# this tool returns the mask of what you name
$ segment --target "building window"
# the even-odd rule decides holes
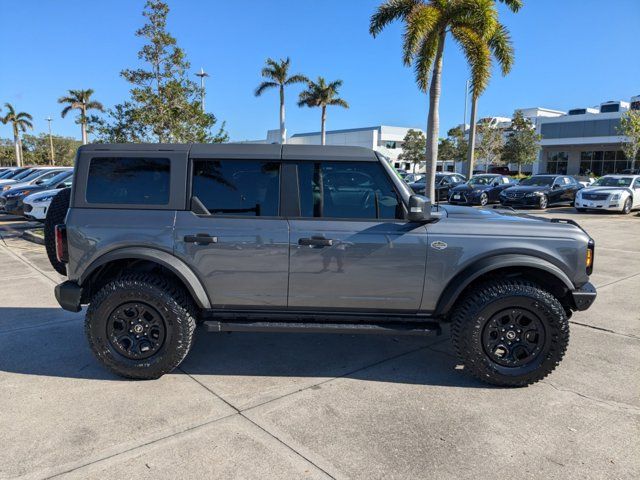
[[[618,151],[608,150],[606,151],[597,151],[581,152],[580,175],[587,175],[601,176],[609,174],[621,173],[625,170],[629,168],[629,163],[623,151]]]
[[[388,141],[385,143],[385,147],[389,149],[396,149],[397,147],[397,142],[395,141]]]
[[[568,156],[567,152],[557,151],[548,151],[547,154],[547,173],[554,174],[559,174],[566,175],[567,171],[568,160]]]

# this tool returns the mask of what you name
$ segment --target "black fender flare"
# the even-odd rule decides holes
[[[570,292],[576,289],[574,284],[565,272],[557,266],[546,260],[541,258],[528,255],[516,254],[505,254],[481,258],[468,266],[450,280],[440,297],[434,315],[439,316],[444,315],[448,313],[464,290],[476,279],[485,274],[498,269],[512,267],[519,267],[536,269],[552,275],[562,282]]]
[[[165,251],[148,247],[126,247],[113,250],[100,256],[89,265],[79,277],[78,282],[80,286],[99,268],[113,261],[127,259],[132,259],[147,260],[158,264],[173,272],[183,283],[191,294],[196,303],[200,308],[207,309],[211,309],[211,302],[202,283],[190,267],[187,266],[184,262],[173,255]]]

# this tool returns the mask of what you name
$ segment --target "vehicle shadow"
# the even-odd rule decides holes
[[[448,333],[438,337],[415,337],[376,335],[280,333],[209,333],[199,328],[196,332],[195,345],[177,372],[200,376],[241,377],[309,377],[328,378],[344,376],[371,381],[479,388],[488,388],[461,371],[449,345]],[[16,308],[0,307],[0,380],[4,372],[28,375],[111,381],[122,379],[110,373],[99,364],[90,350],[84,335],[83,314],[61,315],[62,310],[53,308]]]

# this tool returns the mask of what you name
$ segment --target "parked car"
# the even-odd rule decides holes
[[[451,189],[467,181],[464,175],[457,173],[441,172],[437,172],[435,180],[436,201],[447,201]],[[426,176],[416,182],[410,183],[409,185],[416,194],[425,195],[426,180]]]
[[[573,204],[577,191],[583,188],[573,177],[564,175],[535,175],[521,181],[518,185],[505,189],[500,193],[499,198],[502,205],[507,206],[527,206],[545,209],[550,205],[565,204]]]
[[[473,177],[467,182],[451,189],[448,201],[453,204],[479,205],[483,206],[491,203],[495,203],[499,202],[499,195],[501,191],[516,184],[510,177],[502,175],[488,174],[481,174]]]
[[[45,242],[55,268],[69,277],[54,290],[61,307],[76,312],[88,303],[84,328],[93,353],[107,369],[127,378],[155,379],[179,366],[190,350],[197,320],[209,331],[313,332],[424,334],[438,331],[443,324],[451,323],[451,337],[466,372],[495,385],[524,386],[542,379],[558,365],[568,345],[571,312],[589,308],[597,294],[589,282],[595,243],[577,224],[448,205],[432,211],[429,199],[412,193],[384,159],[371,149],[341,146],[213,144],[203,145],[98,145],[79,147],[73,189],[62,189],[51,203],[45,224]]]
[[[13,170],[8,173],[3,174],[3,178],[0,178],[0,189],[4,185],[15,183],[25,178],[32,173],[35,169],[31,167],[22,167],[17,169]]]
[[[587,187],[594,183],[596,180],[596,178],[590,176],[584,175],[575,175],[574,177],[578,183],[582,185],[583,187]]]
[[[46,167],[44,168],[34,168],[29,175],[19,180],[15,180],[2,186],[2,191],[33,185],[39,185],[49,181],[52,178],[62,172],[68,171],[72,171],[72,167]]]
[[[590,186],[581,190],[577,193],[574,205],[577,211],[582,212],[589,210],[600,210],[615,211],[625,214],[629,214],[632,210],[640,208],[640,175],[607,175],[600,178]]]
[[[23,216],[30,220],[44,221],[52,199],[58,194],[61,188],[67,188],[72,186],[72,177],[68,177],[62,184],[57,185],[57,188],[49,190],[40,191],[27,195],[23,200]]]
[[[51,177],[44,181],[33,181],[33,183],[21,184],[4,191],[0,195],[0,210],[13,215],[23,216],[24,212],[24,208],[23,199],[30,194],[41,191],[55,189],[64,188],[71,179],[73,174],[73,169],[67,169],[60,171],[47,173],[48,176],[54,173]]]
[[[408,173],[403,179],[407,184],[416,183],[414,182],[419,182],[424,179],[425,175],[422,173]]]

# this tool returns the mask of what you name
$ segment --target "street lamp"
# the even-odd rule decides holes
[[[48,123],[49,136],[50,148],[51,165],[55,165],[54,153],[54,149],[52,137],[52,133],[51,126],[52,119],[50,116],[45,119]]]
[[[201,105],[202,111],[204,114],[205,110],[205,92],[204,81],[205,77],[209,77],[210,75],[204,71],[202,67],[201,68],[200,72],[196,73],[195,75],[199,77],[200,77],[201,95]]]

